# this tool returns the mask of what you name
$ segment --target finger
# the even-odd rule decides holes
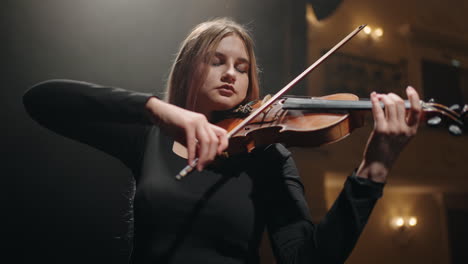
[[[207,158],[209,150],[209,138],[208,133],[206,130],[205,126],[200,124],[197,130],[196,136],[198,140],[198,155],[199,161],[197,165],[197,169],[198,171],[202,171],[205,163],[206,163]]]
[[[218,146],[217,153],[220,154],[228,147],[229,141],[227,135],[227,131],[224,129],[215,125],[212,125],[213,130],[218,138],[219,141]]]
[[[188,155],[188,163],[189,165],[192,164],[193,160],[194,160],[196,155],[197,141],[194,129],[190,129],[186,130],[186,140]]]
[[[381,127],[385,122],[385,116],[384,111],[381,106],[380,103],[377,93],[373,92],[371,93],[372,111],[374,119],[375,127]]]
[[[389,93],[391,94],[388,94],[389,98],[395,103],[396,113],[397,122],[401,124],[407,125],[406,124],[406,113],[405,104],[403,99],[397,95],[393,93]]]
[[[207,163],[203,165],[205,166],[209,163],[215,159],[217,152],[219,141],[219,140],[216,134],[213,130],[211,124],[206,128],[208,135],[210,139],[209,146],[208,150],[209,150],[207,158]]]
[[[397,124],[397,113],[396,106],[392,99],[387,95],[383,95],[382,94],[381,99],[385,106],[385,114],[388,124],[393,126]]]
[[[408,113],[407,120],[407,124],[412,127],[417,126],[419,122],[421,114],[421,107],[420,100],[419,96],[417,92],[413,87],[409,86],[408,86],[406,90],[407,95],[411,105],[411,107]]]

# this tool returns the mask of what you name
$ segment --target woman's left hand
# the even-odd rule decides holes
[[[385,182],[388,174],[398,156],[412,137],[416,134],[418,127],[421,114],[421,106],[419,100],[419,95],[413,87],[407,87],[406,92],[411,105],[410,109],[406,110],[404,100],[397,95],[392,93],[388,94],[378,94],[374,92],[371,94],[372,108],[374,119],[374,129],[369,138],[364,154],[363,160],[357,172],[358,177],[368,178],[377,182]],[[385,109],[381,109],[379,101],[385,105]]]

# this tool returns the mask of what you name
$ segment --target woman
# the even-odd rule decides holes
[[[223,112],[258,97],[257,72],[252,40],[242,26],[226,19],[219,19],[199,24],[184,41],[169,75],[167,103],[151,95],[76,81],[62,80],[47,81],[34,86],[24,94],[24,104],[31,116],[41,124],[59,133],[90,145],[118,158],[133,171],[137,185],[134,201],[134,242],[131,260],[136,263],[259,263],[258,250],[263,230],[267,229],[277,263],[342,263],[351,252],[365,224],[376,201],[380,196],[389,171],[401,150],[417,130],[420,113],[419,99],[415,90],[409,86],[407,92],[412,108],[406,112],[402,99],[394,94],[371,94],[375,127],[370,137],[360,167],[347,179],[343,190],[324,219],[316,226],[311,221],[302,185],[290,153],[280,144],[258,147],[251,153],[234,156],[215,166],[208,166],[228,146],[227,131],[210,123]],[[199,157],[198,170],[182,181],[176,181],[174,177],[187,163],[191,164],[195,157]],[[385,111],[379,107],[379,102],[385,103]],[[177,141],[187,146],[186,151]]]

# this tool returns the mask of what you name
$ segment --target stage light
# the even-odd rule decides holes
[[[418,221],[416,217],[414,216],[397,216],[392,218],[391,217],[390,225],[391,227],[395,232],[392,233],[392,236],[395,242],[399,244],[404,246],[409,244],[409,243],[416,233],[416,229],[415,226],[417,225]]]
[[[403,226],[405,222],[403,218],[401,217],[397,217],[395,220],[395,224],[397,227],[401,227]]]
[[[372,28],[370,26],[366,26],[363,30],[365,34],[370,35],[372,32]]]
[[[396,216],[398,217],[393,217],[391,221],[391,226],[395,229],[402,231],[410,229],[416,226],[418,222],[416,217],[412,216],[408,217],[400,216]]]
[[[408,222],[408,226],[413,227],[417,225],[417,218],[415,217],[410,217],[407,222]]]
[[[379,38],[383,36],[383,30],[382,28],[378,28],[374,30],[374,36],[378,38]]]

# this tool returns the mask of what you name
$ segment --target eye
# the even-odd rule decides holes
[[[241,73],[247,73],[249,69],[249,65],[245,63],[242,63],[236,66],[236,70]]]
[[[211,64],[213,66],[219,66],[223,63],[221,59],[217,57],[216,57],[212,58],[210,65]]]

